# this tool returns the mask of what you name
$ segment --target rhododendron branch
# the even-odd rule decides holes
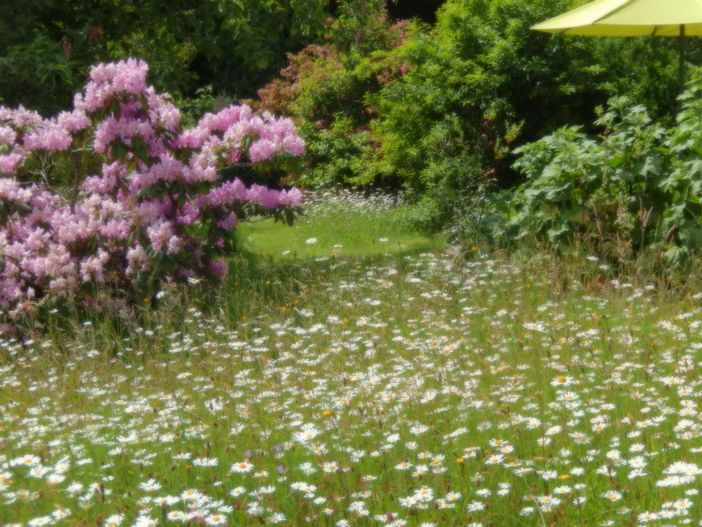
[[[80,185],[82,180],[82,174],[81,155],[79,151],[74,150],[72,153],[72,157],[74,165],[74,182],[71,196],[70,207],[72,213],[76,212],[75,211],[75,206],[79,196]]]

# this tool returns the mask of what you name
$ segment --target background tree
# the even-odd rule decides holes
[[[0,101],[7,105],[22,104],[49,113],[65,107],[93,63],[131,56],[143,58],[151,64],[154,85],[182,97],[192,97],[201,86],[211,85],[215,93],[224,92],[238,98],[253,94],[284,62],[286,53],[320,37],[326,24],[328,0],[201,0],[146,1],[124,0],[95,0],[87,3],[80,0],[7,0],[3,5],[3,15],[0,26]]]

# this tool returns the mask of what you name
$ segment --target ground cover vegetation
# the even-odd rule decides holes
[[[136,331],[123,332],[104,319],[84,320],[74,339],[50,332],[32,341],[2,340],[0,488],[4,525],[15,525],[350,525],[688,525],[702,520],[698,490],[701,467],[699,440],[700,297],[697,280],[684,281],[675,288],[661,286],[654,274],[629,277],[594,257],[483,256],[470,261],[448,252],[385,254],[383,249],[365,257],[244,260],[208,301],[195,283],[185,289],[167,286],[159,294],[162,308],[150,311]]]
[[[378,193],[366,195],[350,191],[318,191],[306,194],[304,198],[304,214],[297,217],[293,227],[273,219],[243,223],[236,232],[237,244],[245,251],[259,256],[286,259],[313,257],[323,261],[330,258],[343,258],[347,256],[371,256],[379,254],[401,254],[407,252],[427,251],[440,248],[445,244],[445,237],[428,234],[417,230],[413,224],[414,207],[396,194]]]

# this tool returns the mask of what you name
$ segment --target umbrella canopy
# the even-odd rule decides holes
[[[680,38],[680,83],[684,81],[684,49],[686,36],[702,36],[702,0],[597,0],[536,25],[531,29],[548,32],[568,35],[629,37],[640,36],[674,36]]]
[[[562,34],[593,36],[679,36],[682,28],[685,36],[702,36],[702,0],[597,0],[532,27],[536,30]]]

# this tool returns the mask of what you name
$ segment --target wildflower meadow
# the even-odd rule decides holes
[[[243,273],[232,277],[219,292],[220,306],[242,289],[251,309],[231,316],[220,308],[185,301],[193,290],[165,289],[158,293],[163,306],[126,336],[98,321],[85,320],[73,339],[4,340],[0,397],[0,487],[4,525],[391,525],[395,526],[560,525],[688,525],[702,521],[699,484],[702,473],[698,371],[702,346],[702,295],[691,289],[679,296],[645,280],[624,281],[596,257],[571,262],[567,281],[555,259],[463,258],[452,252],[388,249],[389,241],[365,240],[378,246],[376,254],[362,257],[306,256],[261,255],[255,273],[267,287]],[[391,218],[403,205],[354,199],[360,215]],[[329,195],[295,229],[311,228],[321,217],[329,220],[334,203]],[[298,249],[311,251],[318,242],[291,239]],[[338,246],[355,233],[337,228]],[[327,233],[324,222],[316,224],[320,237]]]

